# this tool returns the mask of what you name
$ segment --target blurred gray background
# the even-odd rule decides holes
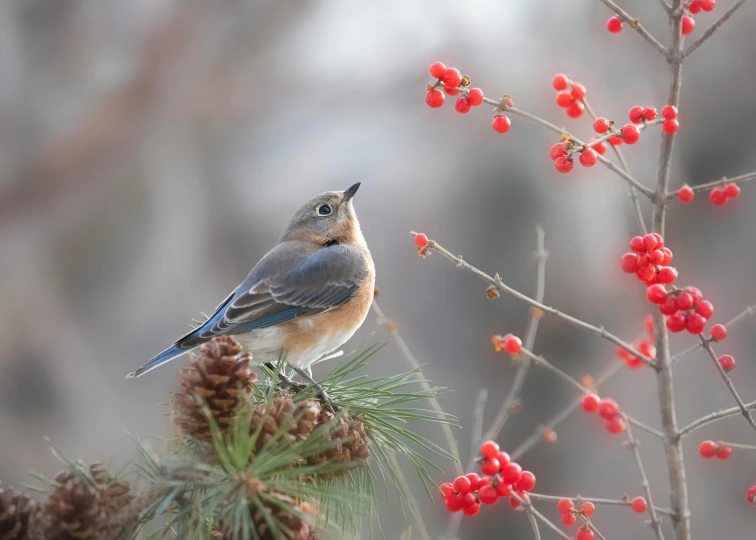
[[[465,426],[457,433],[466,460],[474,396],[483,385],[489,389],[488,423],[510,384],[515,367],[489,343],[492,334],[524,331],[528,308],[514,299],[486,300],[484,284],[439,256],[419,259],[407,231],[417,229],[523,292],[532,291],[536,224],[548,232],[547,303],[631,339],[641,332],[647,306],[640,283],[618,271],[618,258],[637,229],[623,183],[600,166],[560,176],[547,156],[556,136],[515,116],[509,134],[494,134],[486,106],[459,116],[450,103],[438,111],[423,104],[428,64],[437,59],[459,68],[491,97],[510,93],[517,105],[588,137],[590,120],[569,120],[555,104],[550,78],[563,70],[584,84],[598,113],[622,121],[633,104],[664,106],[668,67],[655,51],[628,29],[614,36],[603,28],[610,13],[600,2],[350,1],[7,0],[0,3],[0,445],[0,477],[6,485],[24,483],[30,470],[52,474],[60,468],[48,451],[45,435],[69,454],[124,463],[136,454],[123,430],[145,437],[168,433],[160,404],[175,387],[178,362],[133,382],[123,377],[186,330],[190,319],[211,310],[275,242],[293,210],[314,194],[363,182],[355,203],[376,263],[381,306],[395,321],[432,381],[455,390],[441,402]],[[700,183],[755,170],[756,6],[748,5],[686,64],[672,185]],[[684,284],[698,285],[715,305],[715,321],[724,321],[756,300],[754,239],[756,196],[748,185],[740,199],[716,209],[701,195],[691,206],[671,205],[667,237]],[[538,492],[610,497],[641,494],[637,470],[620,440],[605,433],[597,420],[578,413],[558,429],[559,443],[539,446],[521,461],[538,476]],[[755,511],[745,502],[745,489],[756,482],[756,454],[736,450],[729,462],[704,462],[696,453],[703,437],[753,443],[755,437],[741,417],[734,417],[691,436],[685,445],[695,537],[751,538]],[[611,345],[546,317],[534,348],[572,375],[595,374],[615,360]],[[706,356],[699,353],[678,366],[676,388],[680,423],[733,403]],[[509,422],[498,442],[511,450],[575,394],[547,373],[534,371],[523,392],[524,411]],[[656,380],[643,368],[614,378],[605,391],[641,420],[658,427]],[[527,517],[500,505],[462,523],[461,538],[528,538]],[[737,358],[736,385],[746,399],[754,399],[756,320],[748,320],[718,349]],[[594,521],[612,540],[651,537],[640,517],[625,509],[599,508]],[[635,177],[652,186],[658,155],[658,130],[653,129],[625,152]],[[659,506],[668,506],[666,472],[660,443],[641,432],[642,452]],[[661,41],[668,42],[667,21],[656,1],[623,2]],[[407,367],[393,343],[372,359],[371,375],[394,374]],[[417,492],[432,537],[442,533],[448,513]],[[356,347],[374,331],[377,342],[391,339],[371,315],[349,346]],[[721,0],[714,13],[698,15],[695,38],[733,2]],[[397,538],[411,520],[395,516],[385,521],[386,538]],[[672,340],[675,351],[695,342],[684,334]],[[439,483],[454,476],[451,464],[444,464]],[[442,442],[439,430],[424,426],[421,432]],[[557,521],[556,508],[546,503],[543,512]]]

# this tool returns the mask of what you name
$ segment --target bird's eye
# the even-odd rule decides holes
[[[326,216],[331,214],[332,210],[330,206],[325,204],[319,207],[317,211],[318,215],[322,216]]]

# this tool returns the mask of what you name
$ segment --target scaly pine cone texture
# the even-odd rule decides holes
[[[13,488],[6,490],[0,488],[0,540],[24,540],[28,539],[28,531],[30,519],[37,505],[36,501],[30,498],[22,492]]]
[[[321,454],[308,457],[307,464],[312,465],[326,463],[349,463],[356,459],[365,460],[370,456],[369,445],[365,442],[366,435],[362,422],[341,416],[334,425],[332,414],[321,407],[320,402],[312,400],[295,401],[287,394],[277,394],[271,402],[257,405],[253,412],[250,429],[253,433],[262,422],[262,428],[256,447],[257,452],[282,428],[288,432],[290,438],[280,438],[277,443],[295,442],[307,438],[318,428],[330,422],[329,429],[317,430],[317,435],[325,438],[327,442],[340,439],[349,439],[334,446]]]
[[[252,357],[248,354],[241,354],[242,346],[231,336],[219,336],[201,346],[199,356],[190,358],[191,368],[180,369],[181,391],[173,395],[172,402],[177,416],[176,421],[184,433],[198,440],[210,442],[212,438],[208,419],[195,399],[195,394],[203,398],[220,430],[225,436],[225,429],[231,424],[239,406],[249,398],[256,375],[250,371],[249,365]]]

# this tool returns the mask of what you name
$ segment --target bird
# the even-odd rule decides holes
[[[353,199],[360,185],[359,181],[344,191],[328,191],[313,197],[294,214],[277,243],[254,267],[245,279],[217,307],[213,313],[201,326],[182,336],[127,377],[139,377],[219,336],[233,336],[252,357],[254,364],[273,364],[281,358],[302,377],[317,388],[326,399],[325,393],[311,377],[309,369],[312,364],[335,351],[351,338],[364,321],[370,308],[375,288],[375,267],[354,208]]]

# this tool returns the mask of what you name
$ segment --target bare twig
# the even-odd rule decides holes
[[[756,431],[756,423],[750,413],[748,408],[740,397],[731,380],[720,364],[716,355],[710,342],[705,339],[702,335],[698,335],[703,347],[708,353],[719,373],[737,404],[741,412],[753,429]]]
[[[718,20],[708,29],[704,33],[700,38],[691,45],[685,51],[683,55],[684,58],[688,56],[692,53],[699,47],[719,28],[747,1],[745,0],[739,0]]]
[[[742,414],[742,410],[740,406],[722,410],[708,414],[690,423],[679,431],[679,436],[683,437],[700,428],[721,419],[737,415]],[[751,410],[756,409],[756,400],[745,405],[746,409]]]
[[[476,397],[472,418],[472,440],[473,446],[470,452],[471,457],[477,453],[476,443],[483,440],[483,423],[485,407],[487,399],[488,391],[486,388],[481,388]]]
[[[514,491],[509,496],[520,502],[527,512],[532,514],[540,520],[548,527],[552,529],[558,536],[567,540],[571,540],[569,536],[537,510],[535,509],[530,501],[519,497]]]
[[[648,504],[647,506],[651,521],[651,526],[659,540],[664,540],[664,536],[662,532],[661,521],[658,516],[655,509],[650,485],[645,469],[642,462],[639,450],[639,444],[633,435],[629,420],[628,420],[626,429],[628,440],[628,445],[634,456],[641,478],[641,484]]]
[[[731,319],[724,323],[724,326],[730,331],[747,317],[752,316],[756,313],[756,305],[749,305],[742,311]],[[671,362],[675,363],[689,354],[703,348],[703,344],[699,343],[687,348],[674,356],[671,357]]]
[[[493,277],[464,261],[461,256],[454,255],[433,240],[429,240],[427,249],[434,250],[457,264],[458,267],[467,270],[486,281],[497,291],[502,291],[543,311],[553,315],[577,327],[597,335],[613,343],[652,367],[657,368],[657,362],[641,353],[633,346],[601,327],[597,327],[542,303],[506,285],[497,274]],[[412,231],[413,236],[418,234]]]
[[[722,187],[728,184],[738,184],[747,182],[752,180],[756,180],[756,172],[752,172],[730,178],[724,177],[718,180],[694,186],[691,187],[692,191],[696,193],[708,191],[716,187]],[[666,199],[669,201],[675,199],[678,195],[680,190],[679,189],[667,194]]]
[[[575,496],[561,496],[538,494],[530,492],[528,494],[532,500],[540,500],[544,501],[557,502],[565,498],[572,499],[578,506],[585,502],[590,502],[596,505],[619,506],[630,507],[632,502],[629,498],[615,499],[586,497],[579,494]],[[668,515],[672,514],[671,510],[665,508],[655,507],[655,511],[660,514]]]
[[[756,450],[756,445],[750,445],[725,441],[718,441],[719,444],[733,448],[735,448],[747,450]]]
[[[372,308],[378,319],[378,323],[385,326],[399,347],[406,361],[413,370],[419,370],[421,366],[414,356],[409,347],[399,332],[397,326],[389,321],[375,299],[373,299]],[[440,424],[445,438],[451,454],[456,459],[455,468],[457,475],[462,475],[463,471],[461,463],[461,459],[458,446],[453,434],[451,428],[447,423],[441,422]],[[430,397],[429,401],[434,411],[442,418],[444,412],[438,401],[435,397]],[[425,391],[429,392],[431,388],[429,383],[419,375],[417,378]]]
[[[532,528],[534,535],[535,540],[541,540],[540,532],[539,530],[537,521],[532,511],[528,510],[527,514],[531,523]]]
[[[657,40],[640,24],[638,20],[632,17],[614,2],[610,0],[599,0],[617,14],[622,21],[628,23],[633,28],[651,45],[666,58],[670,56],[669,51]]]
[[[583,524],[593,531],[596,536],[601,540],[607,540],[603,535],[596,527],[587,516],[579,512],[578,516],[581,520]]]

